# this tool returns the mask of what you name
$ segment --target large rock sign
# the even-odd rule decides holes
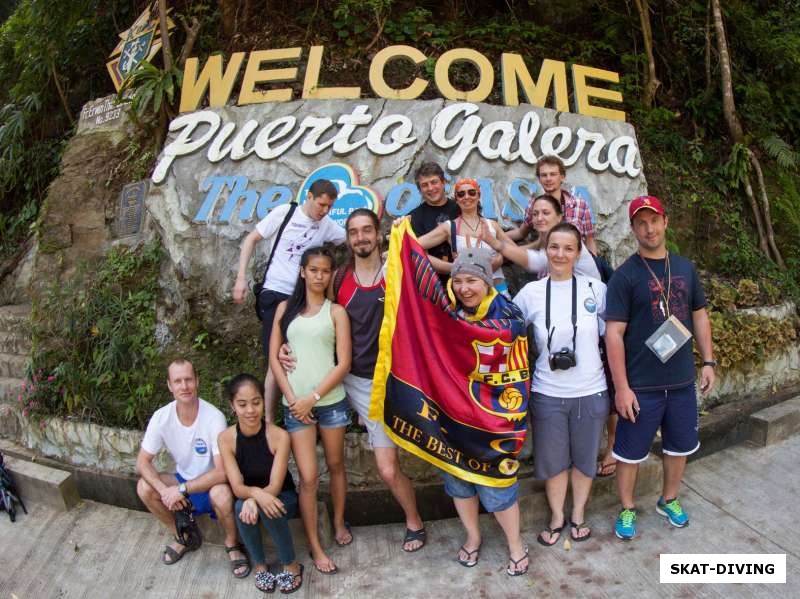
[[[519,220],[531,194],[539,191],[534,172],[536,159],[544,154],[557,154],[567,163],[567,186],[589,201],[601,248],[608,249],[613,262],[618,263],[633,250],[626,210],[627,201],[647,191],[633,128],[630,124],[523,105],[512,107],[444,101],[400,101],[367,99],[326,101],[309,100],[212,109],[183,114],[171,122],[169,137],[154,171],[146,205],[160,229],[186,301],[194,294],[189,287],[201,293],[206,301],[223,304],[229,302],[241,239],[272,207],[295,198],[309,175],[328,164],[341,163],[332,172],[354,172],[339,179],[340,192],[370,189],[383,199],[386,219],[406,213],[421,201],[413,182],[413,172],[423,160],[434,159],[445,168],[450,183],[463,176],[480,180],[484,214],[508,225]],[[351,193],[333,208],[341,220],[360,200]]]

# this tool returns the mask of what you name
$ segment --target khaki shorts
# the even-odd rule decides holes
[[[343,380],[343,384],[346,394],[351,406],[358,414],[361,420],[367,429],[368,433],[369,441],[372,447],[377,447],[392,448],[397,445],[389,438],[384,429],[383,423],[375,420],[371,420],[368,416],[371,398],[372,386],[373,380],[356,376],[352,374],[348,374]]]

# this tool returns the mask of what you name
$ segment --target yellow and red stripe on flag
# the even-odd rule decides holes
[[[425,252],[418,243],[407,220],[392,228],[386,272],[386,291],[384,315],[379,341],[379,353],[374,378],[370,417],[383,422],[388,435],[401,447],[440,468],[464,480],[493,487],[506,487],[514,484],[519,464],[517,459],[526,435],[530,376],[524,320],[518,308],[492,289],[474,314],[466,317],[451,303]]]

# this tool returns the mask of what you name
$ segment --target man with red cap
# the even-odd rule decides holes
[[[622,508],[615,524],[615,534],[626,541],[636,535],[636,511],[634,496],[638,465],[647,458],[657,430],[661,429],[663,456],[663,489],[655,509],[675,527],[684,527],[689,520],[678,499],[678,493],[687,458],[699,448],[697,399],[695,384],[696,375],[691,339],[695,338],[703,363],[699,387],[704,395],[710,393],[715,381],[711,331],[704,293],[693,264],[689,260],[668,251],[666,245],[667,216],[663,204],[655,196],[639,196],[629,206],[630,223],[638,244],[637,252],[617,269],[608,284],[606,312],[606,341],[609,363],[616,391],[616,406],[619,416],[613,453],[618,462],[616,474]]]

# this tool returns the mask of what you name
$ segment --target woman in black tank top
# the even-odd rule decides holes
[[[238,422],[219,435],[219,447],[228,480],[237,499],[235,506],[236,524],[254,567],[256,588],[265,592],[273,592],[276,586],[286,595],[302,586],[303,565],[296,561],[293,541],[287,520],[297,515],[298,503],[294,482],[288,468],[290,445],[288,432],[264,420],[263,384],[250,374],[239,374],[227,384],[227,395]],[[278,556],[283,566],[283,571],[275,574],[269,572],[264,553],[259,525],[263,526],[277,547]]]

